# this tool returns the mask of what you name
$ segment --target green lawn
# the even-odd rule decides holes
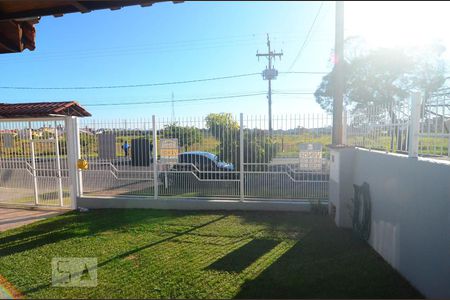
[[[365,243],[355,238],[350,231],[336,228],[328,216],[299,213],[249,212],[189,212],[129,209],[131,210],[104,210],[81,213],[72,212],[21,228],[0,234],[0,274],[8,280],[27,297],[38,298],[252,298],[413,298],[422,296],[400,276]],[[98,286],[94,288],[70,288],[52,287],[50,262],[53,257],[96,257],[98,261]]]

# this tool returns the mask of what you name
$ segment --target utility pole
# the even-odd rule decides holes
[[[335,84],[334,88],[333,107],[333,126],[332,145],[343,145],[343,104],[344,82],[343,66],[344,60],[344,1],[337,1],[336,4],[335,42],[334,65],[334,80]]]
[[[263,69],[262,75],[264,80],[268,80],[268,104],[269,124],[269,133],[272,134],[272,96],[271,81],[276,79],[278,72],[272,65],[272,58],[274,61],[277,56],[281,59],[282,54],[283,55],[282,51],[279,53],[271,50],[270,39],[267,33],[267,41],[268,53],[258,53],[258,51],[256,55],[259,62],[259,57],[267,57],[268,61],[268,65],[264,71]]]

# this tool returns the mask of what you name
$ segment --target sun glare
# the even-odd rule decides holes
[[[412,2],[395,1],[375,2],[349,2],[345,3],[345,31],[346,36],[359,35],[365,38],[368,44],[375,47],[420,46],[435,41],[440,41],[448,48],[450,48],[450,38],[448,34],[448,29],[450,22],[448,15],[450,11],[450,2]]]

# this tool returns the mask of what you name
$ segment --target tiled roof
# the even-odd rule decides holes
[[[30,103],[20,103],[14,104],[0,103],[0,118],[12,118],[41,117],[68,116],[73,116],[84,117],[92,115],[88,112],[75,101],[71,101],[67,102],[52,102]]]

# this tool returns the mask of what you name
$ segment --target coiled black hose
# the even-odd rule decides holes
[[[366,241],[369,239],[371,230],[371,203],[370,192],[368,183],[364,182],[361,186],[354,185],[354,198],[352,199],[353,203],[353,229],[358,236]]]

